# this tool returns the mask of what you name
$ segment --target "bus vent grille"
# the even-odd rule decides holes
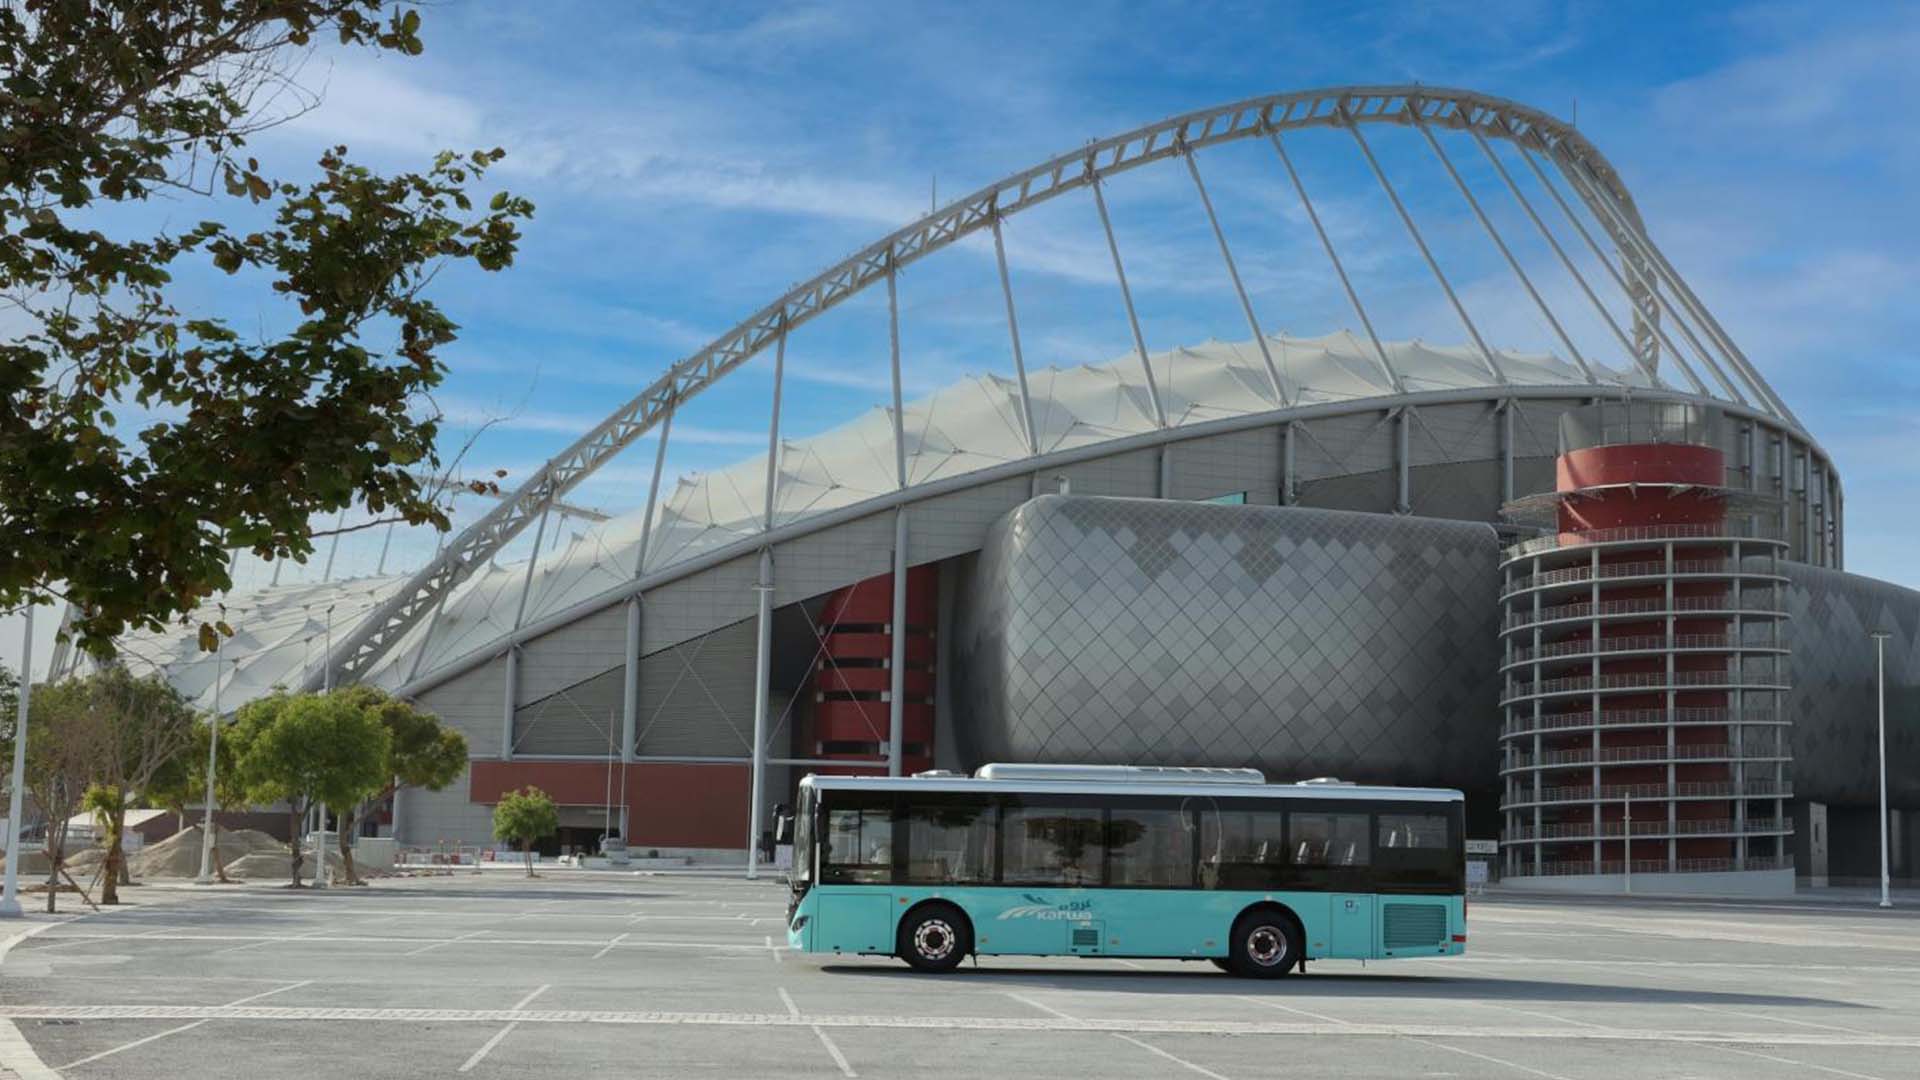
[[[1384,948],[1391,949],[1436,945],[1446,942],[1447,910],[1444,906],[1397,903],[1384,904],[1383,925]]]
[[[1072,947],[1078,949],[1097,949],[1100,944],[1100,929],[1092,927],[1077,927],[1072,929]]]

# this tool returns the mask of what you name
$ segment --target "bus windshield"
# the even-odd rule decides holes
[[[801,785],[793,825],[793,862],[790,872],[790,879],[796,892],[804,890],[811,880],[813,863],[812,844],[815,801],[814,790],[809,786]]]

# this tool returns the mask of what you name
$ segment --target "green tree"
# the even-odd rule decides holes
[[[81,802],[91,782],[97,761],[98,721],[84,683],[71,679],[59,683],[34,687],[27,744],[26,793],[46,819],[45,852],[49,859],[46,911],[54,914],[64,863],[69,819],[81,809]],[[0,738],[0,755],[10,764],[17,731],[17,699],[5,714],[4,738]]]
[[[532,845],[537,840],[554,834],[559,826],[557,809],[551,798],[539,788],[530,785],[524,789],[503,793],[493,812],[493,833],[496,839],[519,843],[525,855],[527,877],[533,877]]]
[[[146,795],[149,800],[182,816],[200,811],[206,806],[206,766],[210,751],[216,754],[213,806],[219,811],[230,811],[247,806],[246,793],[236,774],[231,738],[222,737],[215,748],[211,746],[213,717],[203,716],[195,726],[190,744],[158,772],[147,788]],[[213,872],[220,883],[228,883],[219,847],[219,827],[213,829],[211,860]]]
[[[71,630],[81,647],[104,657],[125,628],[158,629],[229,586],[228,548],[302,561],[314,548],[310,519],[360,503],[378,520],[449,527],[435,470],[438,417],[425,396],[445,372],[438,355],[458,329],[423,293],[436,274],[455,263],[493,272],[510,265],[532,204],[501,191],[478,205],[469,193],[504,151],[442,152],[424,172],[382,176],[349,161],[344,146],[319,153],[317,177],[300,184],[277,178],[244,150],[251,135],[318,101],[297,82],[304,50],[323,34],[344,46],[411,56],[422,52],[419,12],[388,0],[17,0],[0,7],[0,291],[15,329],[0,346],[0,569],[0,607],[64,594],[74,612]],[[211,312],[186,310],[174,274],[206,264],[235,278],[223,293],[257,309],[283,303],[287,330],[236,329]],[[210,216],[179,231],[143,235],[120,208],[160,197],[175,218],[202,203]],[[202,624],[200,638],[209,650],[222,625]]]
[[[416,787],[439,791],[460,777],[467,765],[467,742],[461,733],[442,724],[436,716],[370,685],[353,685],[333,692],[375,718],[389,735],[386,773],[390,780],[366,802],[342,809],[338,844],[348,882],[359,885],[351,844],[355,822],[385,803],[402,787]]]
[[[137,677],[118,664],[67,680],[78,698],[73,706],[84,710],[90,719],[80,748],[90,764],[88,783],[81,806],[94,812],[104,827],[106,856],[103,868],[102,904],[118,904],[118,886],[127,878],[123,843],[125,816],[156,775],[189,746],[196,717],[194,710],[169,683],[157,675]],[[28,728],[37,727],[40,708],[37,701]]]
[[[238,777],[249,801],[259,803],[286,802],[289,807],[291,884],[300,888],[303,857],[300,847],[300,823],[316,803],[338,808],[355,805],[385,785],[390,736],[376,718],[338,695],[275,693],[242,706],[229,739],[233,742]],[[324,859],[324,852],[316,851],[314,857]]]

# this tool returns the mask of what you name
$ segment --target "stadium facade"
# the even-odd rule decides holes
[[[403,843],[484,842],[499,792],[534,783],[566,805],[562,842],[588,842],[617,809],[638,848],[738,850],[804,771],[969,768],[991,759],[1258,766],[1271,775],[1462,787],[1479,835],[1503,837],[1502,872],[1547,887],[1612,888],[1626,864],[1676,890],[1779,891],[1800,877],[1867,876],[1877,871],[1874,631],[1884,631],[1896,873],[1912,874],[1920,785],[1920,594],[1845,572],[1844,491],[1832,461],[1664,258],[1611,164],[1573,128],[1522,105],[1465,91],[1382,86],[1275,95],[1172,118],[1041,163],[927,215],[792,290],[660,378],[414,569],[337,580],[240,590],[222,600],[247,616],[215,665],[185,636],[139,636],[124,644],[202,702],[231,707],[274,686],[369,681],[416,699],[467,733],[470,774],[444,792],[403,792],[393,827]],[[1245,336],[1149,349],[1103,189],[1135,169],[1170,175],[1202,211]],[[1133,349],[1101,363],[1030,365],[1003,235],[1056,199],[1097,212]],[[1445,304],[1460,345],[1383,338],[1352,270],[1367,253],[1341,248],[1295,163],[1304,133],[1339,133]],[[1301,228],[1312,227],[1311,271],[1336,284],[1356,328],[1306,337],[1272,331],[1241,271],[1260,255],[1235,245],[1201,176],[1214,154],[1256,145]],[[964,244],[991,245],[1010,375],[979,375],[911,398],[903,389],[899,289],[916,267]],[[802,439],[782,432],[779,394],[789,336],[842,303],[885,296],[891,404]],[[1439,184],[1544,338],[1535,351],[1491,347],[1413,209],[1432,205],[1395,185],[1374,149],[1387,131],[1409,137],[1441,167]],[[766,455],[661,485],[676,413],[746,363],[771,356],[774,392]],[[650,438],[655,448],[644,508],[613,516],[577,511],[565,499],[608,460]],[[1533,269],[1490,210],[1495,199],[1530,237]],[[1597,334],[1580,340],[1569,307]]]

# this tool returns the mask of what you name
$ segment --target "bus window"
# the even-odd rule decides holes
[[[1103,812],[1094,808],[1035,806],[1008,806],[1004,812],[1002,829],[1004,869],[1003,880],[1010,884],[1100,886],[1104,859]]]
[[[1369,817],[1366,813],[1296,813],[1291,815],[1291,830],[1289,841],[1292,847],[1292,861],[1295,866],[1316,867],[1365,867],[1372,862],[1368,831]]]
[[[845,883],[866,884],[891,882],[893,869],[893,833],[890,809],[869,808],[865,809],[829,809],[826,817],[827,851],[821,873],[822,883]]]
[[[910,802],[906,810],[908,854],[906,881],[915,884],[991,883],[994,879],[994,850],[995,808],[983,798],[976,801],[926,804]]]
[[[1235,890],[1261,890],[1281,887],[1286,859],[1284,849],[1283,814],[1279,809],[1246,811],[1228,809],[1220,812],[1204,811],[1200,814],[1200,864],[1202,887]]]
[[[1108,885],[1114,887],[1193,887],[1193,837],[1191,816],[1181,810],[1169,807],[1149,809],[1115,808],[1110,811],[1107,831]]]
[[[1420,849],[1444,851],[1448,849],[1447,818],[1440,814],[1381,814],[1378,819],[1377,844],[1382,849]]]
[[[1418,811],[1410,808],[1407,812],[1380,813],[1377,818],[1374,880],[1379,890],[1406,893],[1450,893],[1462,888],[1462,860],[1450,828],[1457,828],[1448,814]]]

